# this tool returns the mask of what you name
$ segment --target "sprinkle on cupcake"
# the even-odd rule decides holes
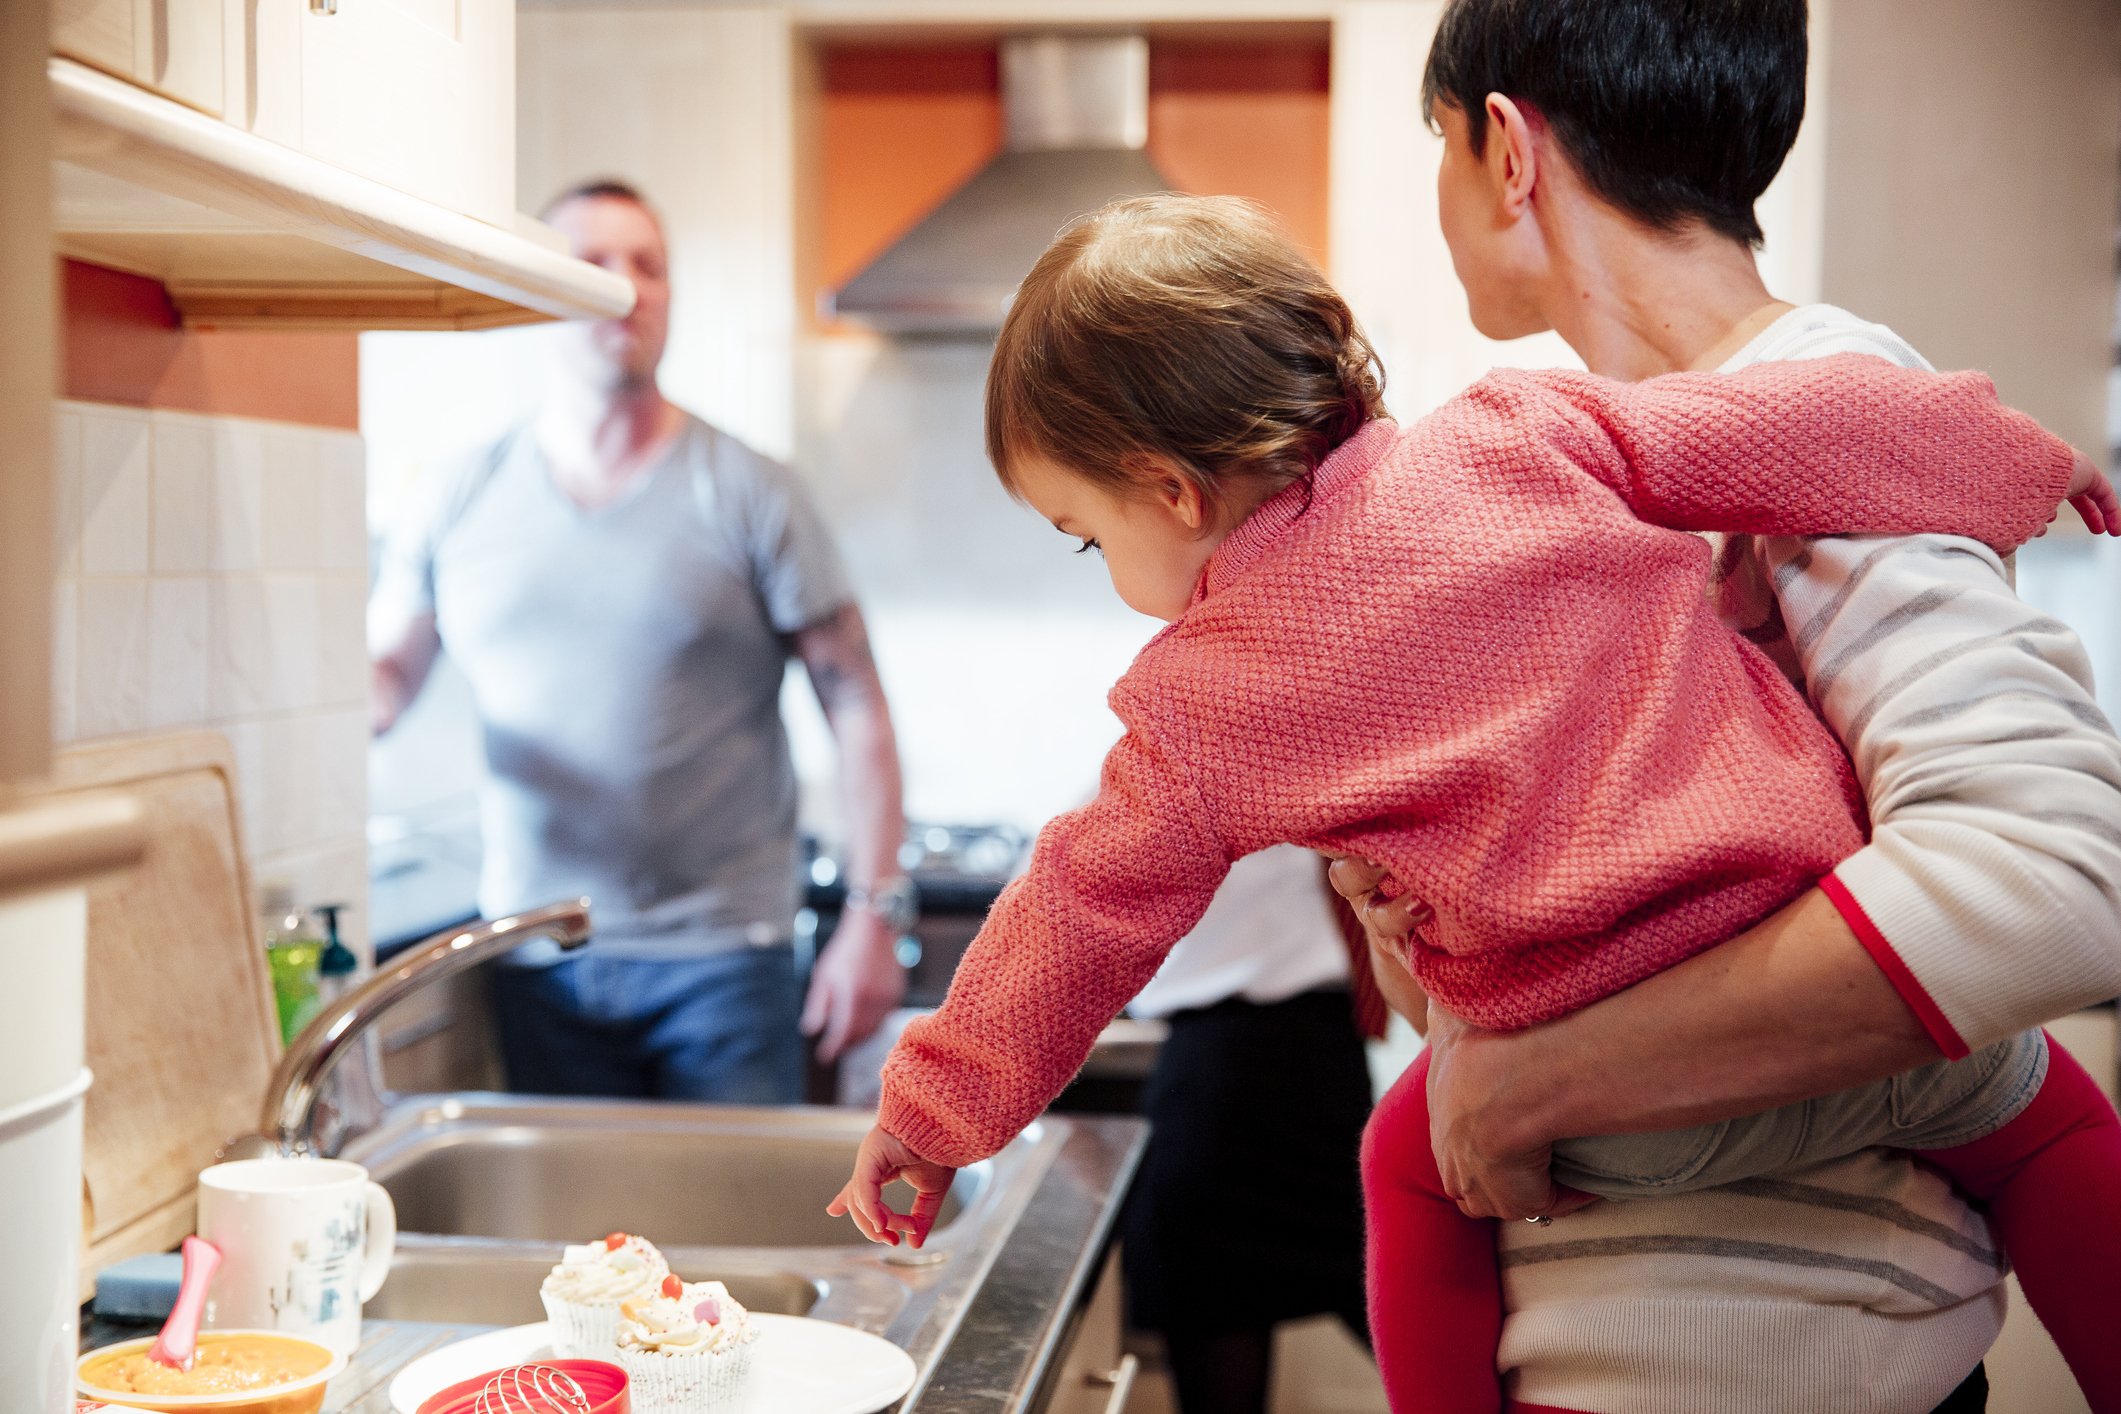
[[[674,1275],[665,1276],[654,1293],[628,1299],[620,1307],[617,1342],[620,1349],[676,1356],[720,1352],[747,1341],[751,1328],[748,1312],[730,1295],[722,1282],[686,1283]]]

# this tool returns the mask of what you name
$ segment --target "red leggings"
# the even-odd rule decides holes
[[[2121,1295],[2121,1120],[2089,1075],[2050,1037],[2048,1074],[2028,1109],[1993,1134],[1967,1145],[1924,1153],[1975,1199],[1987,1202],[1992,1224],[2011,1259],[2028,1300],[2064,1355],[2095,1414],[2121,1414],[2121,1343],[2111,1328]],[[1494,1220],[1467,1219],[1445,1195],[1430,1142],[1424,1054],[1376,1106],[1365,1135],[1362,1166],[1368,1225],[1368,1282],[1373,1341],[1393,1414],[1496,1414],[1505,1406],[1495,1361],[1502,1315]]]

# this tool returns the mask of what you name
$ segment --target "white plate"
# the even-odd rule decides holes
[[[908,1392],[917,1369],[905,1351],[873,1335],[830,1322],[794,1316],[752,1312],[759,1334],[742,1396],[727,1414],[872,1414]],[[390,1384],[389,1397],[396,1414],[415,1414],[420,1403],[451,1385],[489,1371],[553,1355],[546,1322],[493,1331],[437,1350],[405,1367]]]

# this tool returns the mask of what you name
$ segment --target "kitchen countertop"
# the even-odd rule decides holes
[[[1073,1317],[1090,1294],[1147,1137],[1147,1123],[1133,1118],[1070,1115],[1072,1131],[974,1296],[926,1384],[897,1414],[1013,1414],[1034,1408],[1072,1333]],[[362,1345],[345,1373],[332,1382],[323,1414],[391,1414],[387,1390],[397,1371],[428,1352],[492,1327],[392,1321],[365,1322]],[[84,1322],[83,1350],[152,1331],[151,1327]]]

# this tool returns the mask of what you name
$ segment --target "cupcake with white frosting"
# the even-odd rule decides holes
[[[719,1282],[685,1283],[674,1275],[664,1278],[655,1294],[632,1298],[622,1305],[618,1323],[617,1360],[627,1374],[634,1414],[698,1414],[732,1403],[748,1370],[757,1333],[748,1313]]]
[[[619,1312],[624,1301],[655,1293],[670,1269],[662,1254],[643,1237],[614,1232],[600,1242],[566,1246],[562,1263],[553,1267],[541,1286],[541,1295],[549,1319],[555,1355],[561,1358],[609,1358],[617,1342]]]

